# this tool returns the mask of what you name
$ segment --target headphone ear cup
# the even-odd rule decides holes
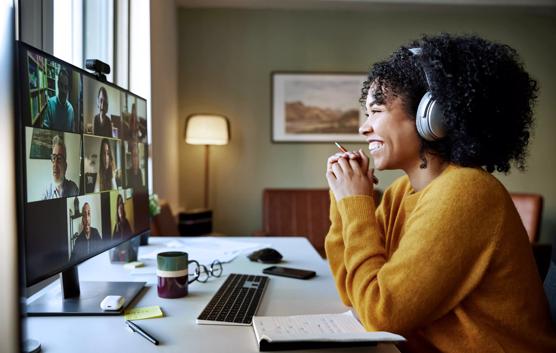
[[[437,101],[432,98],[431,92],[427,92],[422,98],[417,109],[416,122],[417,131],[421,137],[428,141],[436,141],[446,136],[446,129],[443,122],[443,109]]]

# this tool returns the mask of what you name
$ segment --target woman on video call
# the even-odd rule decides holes
[[[124,201],[122,195],[118,193],[116,205],[116,223],[115,223],[112,235],[112,240],[117,241],[125,240],[132,236],[133,232],[129,221],[126,214]],[[137,248],[133,246],[132,241],[128,241],[110,250],[110,255],[111,261],[124,262],[133,261],[137,259]]]
[[[556,331],[550,320],[548,306],[526,232],[507,190],[490,172],[509,172],[511,164],[523,170],[538,85],[524,69],[516,51],[508,46],[491,42],[475,36],[442,35],[426,36],[408,46],[401,47],[387,59],[372,66],[361,93],[367,118],[359,130],[369,145],[370,154],[377,170],[401,170],[406,174],[388,187],[378,208],[373,201],[373,170],[369,170],[369,158],[361,151],[334,154],[328,159],[326,175],[331,191],[331,227],[325,241],[326,251],[340,297],[345,304],[353,307],[367,330],[390,331],[404,335],[408,341],[399,349],[409,352],[556,352]],[[421,99],[428,90],[435,101],[432,132],[423,127],[421,136],[416,127],[416,113]]]
[[[114,227],[112,238],[114,240],[120,240],[125,239],[131,236],[132,232],[130,223],[126,215],[125,206],[122,195],[118,193],[116,207],[116,223]]]
[[[95,192],[109,190],[117,188],[115,176],[116,172],[116,168],[113,155],[111,146],[108,139],[103,138],[101,142],[99,156],[100,156],[99,163],[98,173],[95,188]]]

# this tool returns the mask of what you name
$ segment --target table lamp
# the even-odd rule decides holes
[[[209,149],[210,145],[227,145],[230,139],[230,134],[229,121],[227,117],[221,115],[211,114],[192,114],[186,119],[185,142],[189,144],[200,145],[205,145],[205,165],[204,198],[204,207],[208,209],[209,195]]]

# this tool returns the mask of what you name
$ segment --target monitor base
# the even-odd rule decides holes
[[[146,282],[85,282],[79,282],[80,292],[79,297],[64,299],[60,289],[50,290],[31,303],[27,305],[27,316],[83,316],[106,315],[121,315],[128,306],[144,287]],[[117,311],[103,311],[100,307],[100,303],[107,295],[122,295],[125,299],[124,307]]]
[[[23,353],[37,353],[41,352],[41,344],[36,340],[32,339],[28,339],[23,342]]]

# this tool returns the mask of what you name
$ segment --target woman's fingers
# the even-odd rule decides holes
[[[361,169],[366,172],[368,171],[369,167],[369,158],[365,155],[361,149],[358,151],[357,152],[361,161]]]
[[[342,157],[344,153],[336,153],[328,158],[327,163],[327,170],[331,170],[331,168],[332,164],[337,163],[338,160]]]
[[[342,168],[341,167],[339,163],[333,163],[331,167],[331,171],[336,179],[340,178],[343,174]]]
[[[337,173],[340,171],[343,173],[355,174],[360,175],[365,175],[368,168],[368,157],[367,160],[366,166],[361,164],[363,160],[361,150],[360,151],[356,151],[340,152],[333,155],[328,158],[327,163],[327,172],[331,171],[336,174],[336,178],[338,177]],[[335,172],[333,167],[337,163],[341,168]]]

